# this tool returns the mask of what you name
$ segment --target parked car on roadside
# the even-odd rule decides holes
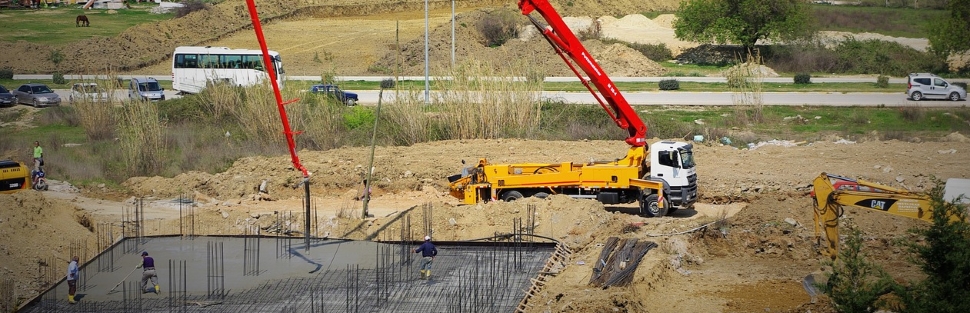
[[[48,106],[59,106],[61,102],[60,97],[55,93],[45,84],[34,83],[22,84],[17,90],[12,92],[19,104],[27,104],[35,107]]]
[[[108,93],[102,88],[95,83],[74,83],[69,96],[69,102],[73,103],[77,101],[106,102],[110,100]]]
[[[129,84],[129,99],[136,100],[156,101],[165,100],[164,90],[155,78],[149,77],[147,78],[131,78]]]
[[[317,84],[310,87],[310,92],[316,94],[324,94],[337,100],[346,105],[350,106],[354,106],[359,100],[357,93],[348,92],[341,90],[338,86],[330,84]]]
[[[928,73],[911,73],[908,77],[908,83],[907,96],[914,101],[919,101],[925,99],[947,99],[953,101],[966,100],[967,96],[967,91],[962,87],[955,85],[936,75]]]
[[[0,86],[0,106],[12,106],[16,104],[16,100],[13,94],[7,89],[1,85]]]

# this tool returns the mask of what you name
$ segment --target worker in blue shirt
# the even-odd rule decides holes
[[[158,279],[156,274],[154,261],[152,257],[150,257],[147,251],[143,251],[141,255],[143,259],[143,262],[135,268],[143,268],[143,273],[141,285],[144,292],[145,286],[150,280],[154,287],[154,291],[156,294],[160,293],[160,288],[158,284]]]
[[[424,236],[424,243],[417,248],[413,250],[415,254],[421,251],[423,259],[421,265],[421,279],[430,279],[431,273],[431,269],[432,263],[434,259],[438,252],[435,246],[430,242],[431,236]]]
[[[69,263],[68,267],[66,280],[68,284],[69,288],[68,296],[68,300],[70,304],[76,304],[75,298],[76,288],[78,277],[78,271],[79,273],[78,264],[79,258],[75,255]]]

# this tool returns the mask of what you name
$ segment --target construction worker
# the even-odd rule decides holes
[[[430,279],[431,273],[431,269],[432,263],[434,259],[438,252],[434,244],[430,242],[431,236],[424,236],[424,243],[417,248],[413,250],[415,254],[421,251],[423,259],[421,265],[421,279]]]
[[[150,257],[147,251],[143,251],[141,255],[144,261],[135,268],[143,268],[142,282],[141,284],[143,292],[151,292],[145,288],[146,284],[150,280],[154,286],[154,292],[159,295],[160,291],[160,288],[157,282],[158,279],[155,270],[154,259]]]
[[[74,298],[75,297],[77,280],[78,278],[78,264],[79,258],[75,255],[69,263],[67,271],[67,275],[66,279],[69,287],[68,300],[70,304],[75,304],[76,302]]]

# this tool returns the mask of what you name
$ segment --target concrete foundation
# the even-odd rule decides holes
[[[438,243],[439,256],[434,260],[431,280],[420,279],[419,268],[421,256],[411,252],[417,245],[334,240],[313,240],[307,248],[303,238],[209,237],[178,237],[131,238],[123,240],[82,266],[76,294],[77,304],[67,304],[68,285],[63,279],[52,288],[24,307],[21,312],[419,312],[513,312],[530,284],[554,251],[554,246],[530,243],[512,242],[485,245],[468,243]],[[147,251],[154,259],[161,292],[157,295],[150,284],[141,287],[142,269],[134,269],[141,261],[141,251]]]

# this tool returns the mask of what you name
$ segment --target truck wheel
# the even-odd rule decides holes
[[[640,203],[640,211],[641,215],[648,217],[661,217],[667,215],[667,209],[670,205],[665,205],[664,208],[660,208],[658,204],[658,195],[652,194],[642,199]]]
[[[505,192],[504,192],[500,198],[502,200],[508,202],[514,201],[523,198],[523,196],[520,192],[513,190]]]

